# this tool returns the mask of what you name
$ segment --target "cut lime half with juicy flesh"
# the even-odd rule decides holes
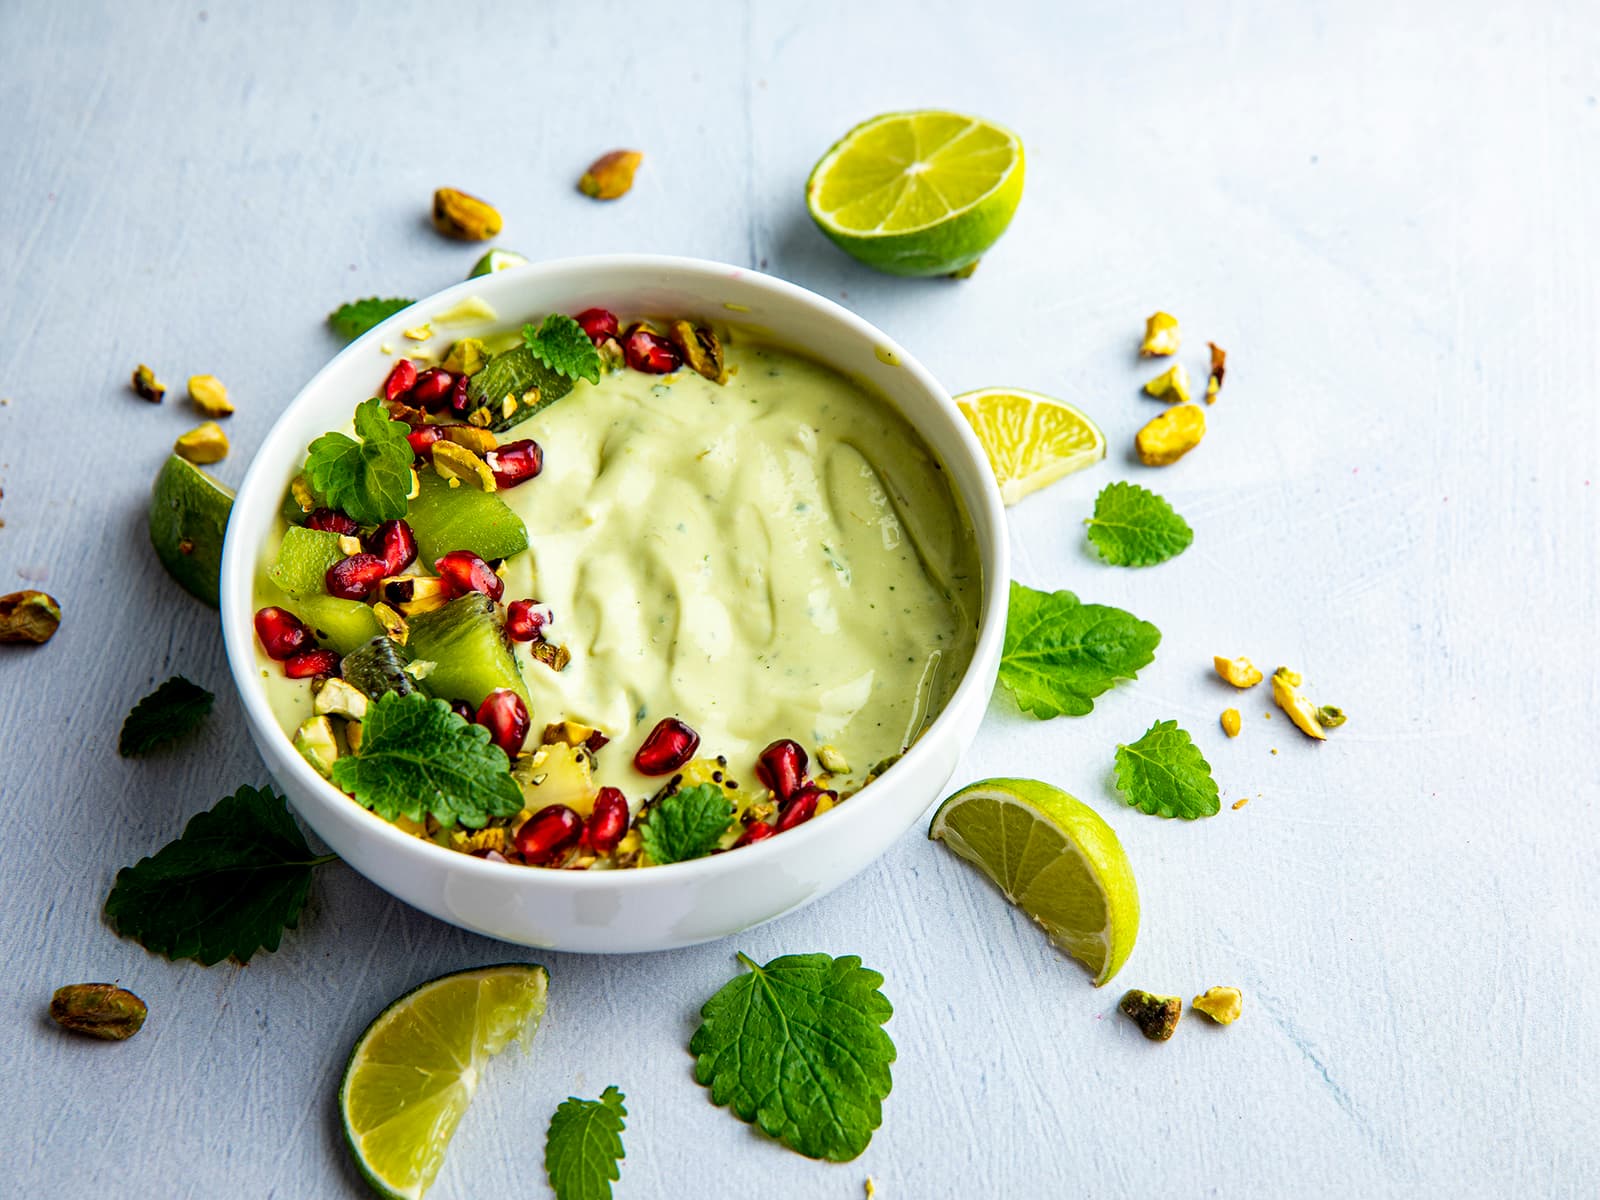
[[[192,595],[214,608],[219,605],[219,577],[223,540],[235,493],[195,465],[175,454],[168,457],[153,486],[148,521],[150,539],[160,561],[171,576]]]
[[[1139,926],[1139,901],[1132,868],[1114,831],[1097,813],[1067,793],[1045,782],[1022,779],[987,779],[968,786],[944,801],[935,815],[928,835],[981,869],[1009,900],[1042,926],[1058,948],[1084,964],[1099,987],[1115,976],[1133,949]]]
[[[345,1138],[360,1171],[381,1196],[406,1200],[420,1198],[437,1176],[451,1138],[472,1099],[488,1059],[500,1053],[514,1039],[532,1037],[545,1010],[549,974],[541,966],[526,964],[506,964],[449,974],[424,984],[389,1005],[359,1038],[347,1064],[338,1099]]]
[[[884,114],[852,128],[814,167],[806,187],[807,209],[822,231],[845,251],[867,265],[892,274],[912,276],[951,275],[973,266],[1006,230],[1023,192],[1024,156],[1021,141],[1009,130],[980,118],[941,111],[927,110]]]

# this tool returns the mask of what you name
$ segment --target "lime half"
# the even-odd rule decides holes
[[[515,267],[526,265],[530,261],[524,256],[515,252],[496,248],[488,251],[477,260],[470,272],[468,278],[477,278]]]
[[[1107,446],[1103,432],[1084,412],[1069,403],[1033,392],[1010,388],[986,388],[955,396],[956,403],[980,439],[1000,487],[1003,503],[1009,507],[1036,490],[1104,459]]]
[[[235,493],[189,461],[174,454],[167,459],[153,486],[148,525],[152,545],[167,572],[190,593],[213,608],[219,605],[219,577],[223,540]]]
[[[500,1053],[515,1038],[533,1035],[546,1007],[548,974],[543,967],[527,964],[505,964],[450,974],[424,984],[389,1005],[359,1038],[347,1064],[338,1099],[346,1141],[362,1174],[383,1197],[411,1200],[421,1197],[439,1173],[450,1139],[472,1099],[488,1059]]]
[[[1099,987],[1115,976],[1133,949],[1139,926],[1139,902],[1132,869],[1115,832],[1097,813],[1067,793],[1045,782],[1022,779],[988,779],[969,785],[943,802],[933,820],[929,835],[980,868],[1010,900],[1043,927],[1058,948],[1084,964]]]
[[[808,211],[824,233],[845,251],[867,265],[892,274],[911,276],[949,275],[971,268],[1006,230],[1023,192],[1024,160],[1022,142],[1009,130],[980,118],[941,111],[925,110],[880,115],[851,129],[815,166],[805,187]]]

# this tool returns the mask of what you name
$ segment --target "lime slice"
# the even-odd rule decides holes
[[[1087,415],[1071,404],[1036,393],[1010,388],[987,388],[966,393],[954,398],[981,441],[1000,487],[1003,502],[1008,507],[1045,486],[1103,459],[1107,451],[1104,434]]]
[[[516,252],[499,249],[491,249],[477,260],[467,278],[477,278],[514,267],[526,265],[529,261],[526,257]]]
[[[525,1039],[535,1033],[546,1006],[548,972],[534,964],[502,964],[443,976],[424,984],[389,1005],[359,1038],[346,1066],[338,1100],[346,1141],[365,1179],[385,1198],[420,1198],[437,1176],[450,1140],[474,1094],[486,1062],[519,1036]]]
[[[815,165],[806,185],[807,210],[826,235],[848,253],[869,266],[893,274],[909,276],[947,275],[970,270],[1005,231],[1022,195],[1025,159],[1021,142],[1011,131],[980,118],[933,110],[884,114],[854,127]]]
[[[1021,779],[989,779],[972,784],[944,801],[935,815],[929,835],[983,870],[1005,895],[1045,929],[1054,944],[1087,967],[1099,987],[1115,976],[1133,949],[1139,926],[1139,900],[1131,867],[1115,832],[1097,813],[1064,791],[1040,781]]]
[[[169,574],[192,595],[214,608],[219,605],[219,576],[223,539],[235,493],[189,461],[174,455],[168,458],[154,484],[148,520],[150,538],[158,557]]]

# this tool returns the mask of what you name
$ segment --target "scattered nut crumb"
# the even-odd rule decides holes
[[[840,775],[849,773],[851,767],[839,749],[831,744],[825,744],[817,748],[817,758],[820,765],[831,774]]]
[[[1317,707],[1316,714],[1319,724],[1325,728],[1336,728],[1346,723],[1347,718],[1342,709],[1336,706],[1327,705]]]
[[[1165,1041],[1171,1038],[1182,1014],[1182,1003],[1180,997],[1155,995],[1139,989],[1127,991],[1119,1003],[1119,1009],[1137,1025],[1146,1038],[1157,1041]]]
[[[58,602],[51,596],[41,591],[28,589],[0,597],[0,643],[17,643],[44,644],[54,635],[61,621],[61,611]]]
[[[1238,988],[1222,986],[1212,986],[1200,995],[1195,997],[1192,1002],[1193,1007],[1206,1015],[1218,1024],[1227,1025],[1232,1023],[1240,1017],[1242,1008],[1242,994]]]
[[[869,1175],[864,1182],[864,1192],[867,1200],[873,1200],[877,1195],[877,1190],[873,1178]]]
[[[187,383],[188,393],[195,407],[202,415],[213,418],[231,415],[235,410],[228,397],[226,387],[213,375],[195,375],[189,377]]]
[[[594,161],[580,179],[578,184],[579,190],[589,197],[599,200],[613,200],[626,194],[632,187],[635,173],[642,160],[642,153],[634,150],[614,150],[603,155]]]
[[[1242,725],[1241,716],[1238,710],[1234,708],[1227,708],[1221,715],[1220,721],[1222,727],[1229,738],[1237,737],[1241,731]]]
[[[1176,353],[1179,348],[1181,336],[1178,319],[1166,312],[1158,311],[1147,318],[1145,335],[1140,347],[1140,356],[1168,356]]]
[[[1191,397],[1190,380],[1186,369],[1182,363],[1175,363],[1166,371],[1147,382],[1144,386],[1145,392],[1153,397],[1166,399],[1170,402],[1188,402]]]
[[[403,336],[412,341],[423,342],[430,340],[433,335],[430,324],[424,324],[403,331]]]
[[[1213,662],[1214,668],[1218,676],[1236,688],[1247,689],[1260,683],[1264,677],[1263,673],[1251,663],[1247,656],[1230,659],[1220,656],[1214,656]]]
[[[1241,798],[1234,802],[1231,807],[1234,811],[1240,809],[1248,803],[1248,798]]]
[[[1176,462],[1202,441],[1205,431],[1205,418],[1202,409],[1190,404],[1177,404],[1146,424],[1136,435],[1136,450],[1142,463],[1148,466],[1165,466]]]
[[[141,398],[152,403],[161,403],[166,390],[165,386],[157,380],[153,371],[143,363],[137,365],[131,376],[131,388]]]
[[[1299,690],[1303,681],[1300,674],[1280,665],[1272,676],[1272,692],[1274,703],[1287,714],[1298,728],[1308,736],[1316,740],[1326,740],[1326,735],[1318,719],[1317,709]]]
[[[1227,352],[1212,342],[1207,342],[1210,349],[1210,369],[1206,390],[1206,400],[1208,404],[1214,403],[1222,385],[1226,367]]]
[[[226,457],[229,450],[229,443],[225,433],[215,421],[208,421],[177,438],[174,444],[174,450],[180,457],[198,465],[215,463]]]
[[[432,217],[435,227],[444,235],[458,240],[481,241],[494,237],[501,231],[503,224],[501,216],[493,206],[480,199],[453,188],[440,188],[434,194]]]

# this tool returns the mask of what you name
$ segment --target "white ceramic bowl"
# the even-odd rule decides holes
[[[228,658],[252,738],[300,817],[347,863],[393,895],[443,920],[492,937],[535,947],[586,952],[633,952],[685,946],[740,932],[816,899],[862,870],[931,808],[978,728],[996,679],[1005,623],[1009,570],[1003,507],[980,445],[948,394],[919,363],[874,326],[836,304],[781,280],[735,267],[693,259],[626,255],[568,259],[512,269],[456,285],[391,318],[341,351],[294,399],[261,446],[232,507],[221,571],[221,614]],[[259,553],[278,516],[283,493],[313,438],[343,422],[393,361],[380,346],[403,349],[402,331],[475,295],[499,313],[500,321],[450,327],[457,338],[553,311],[575,313],[593,305],[624,312],[673,313],[748,325],[870,384],[896,405],[943,461],[973,523],[983,573],[981,621],[974,656],[950,702],[923,737],[886,774],[837,808],[780,836],[734,852],[657,868],[597,872],[555,871],[509,866],[442,849],[402,833],[325,782],[298,753],[268,708],[254,642],[252,589]]]

